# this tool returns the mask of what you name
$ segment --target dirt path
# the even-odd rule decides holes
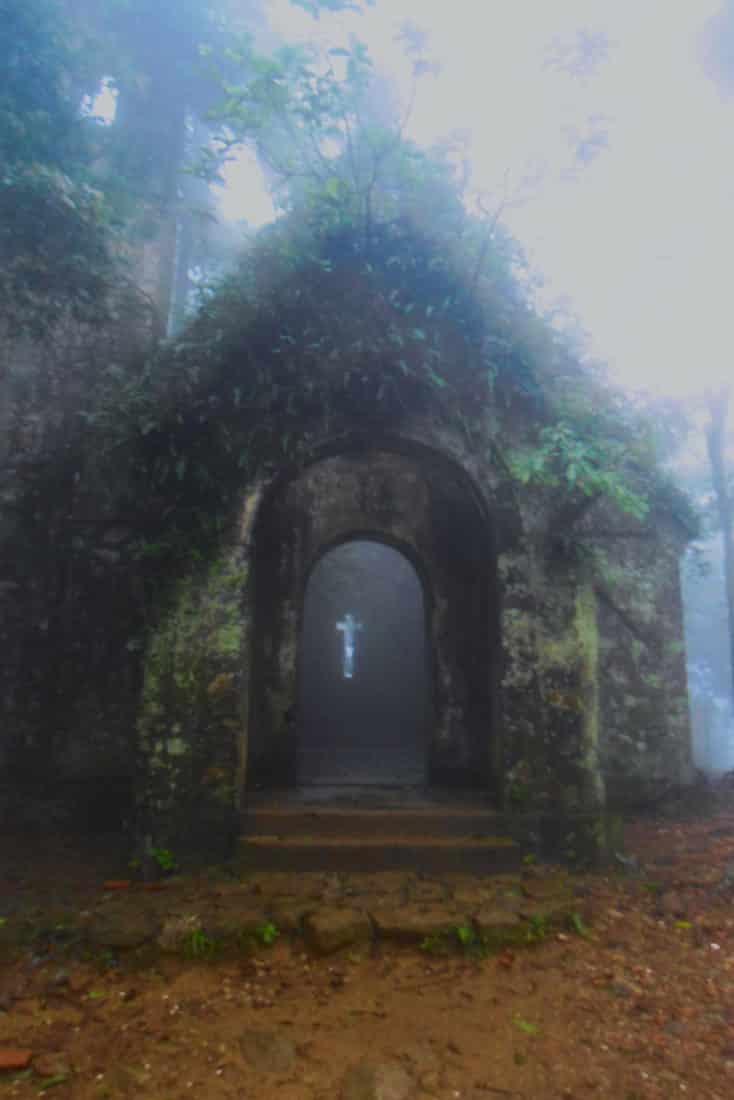
[[[420,946],[357,942],[330,955],[316,956],[299,937],[279,936],[270,948],[257,938],[220,952],[194,936],[179,950],[102,948],[75,934],[76,927],[125,906],[132,927],[143,903],[129,894],[122,903],[101,885],[119,873],[122,853],[102,844],[95,852],[59,842],[53,845],[4,840],[0,878],[0,910],[6,942],[0,966],[0,1053],[19,1048],[34,1054],[26,1071],[0,1070],[0,1097],[30,1097],[51,1089],[58,1100],[139,1097],[145,1100],[178,1100],[182,1097],[377,1100],[471,1100],[597,1097],[609,1100],[649,1100],[687,1095],[698,1100],[729,1100],[734,1085],[734,814],[721,814],[706,821],[635,824],[627,830],[632,864],[618,876],[575,875],[570,886],[585,923],[560,929],[539,928],[532,944],[487,954],[462,948],[455,936]],[[281,876],[277,892],[293,898],[299,890],[339,908],[399,897],[413,909],[434,905],[438,896],[461,898],[488,885],[464,876],[408,880],[360,876],[347,884],[323,876],[289,883]],[[155,904],[182,917],[243,894],[255,905],[269,886],[262,875],[240,883],[212,874],[173,881],[155,897]],[[529,868],[529,886],[543,880],[544,872]],[[9,935],[22,925],[25,943]]]

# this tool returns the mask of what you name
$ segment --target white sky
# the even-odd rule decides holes
[[[454,130],[470,130],[474,186],[500,195],[506,176],[512,190],[539,168],[543,173],[528,198],[507,210],[503,220],[523,245],[534,269],[546,277],[545,301],[566,295],[591,335],[593,354],[607,361],[620,383],[677,395],[702,391],[705,385],[734,374],[730,358],[731,264],[734,259],[734,104],[723,102],[701,68],[698,41],[704,21],[721,5],[719,0],[452,0],[381,0],[363,16],[324,17],[317,23],[284,0],[270,0],[271,24],[289,39],[322,37],[332,46],[355,32],[366,42],[377,65],[394,74],[401,89],[408,87],[408,68],[393,35],[406,17],[431,33],[430,52],[443,66],[439,77],[423,79],[409,128],[409,136],[426,145]],[[544,66],[547,48],[555,38],[569,39],[581,28],[606,32],[615,44],[609,60],[592,79],[581,80]],[[258,224],[273,215],[253,161],[231,170],[222,213]],[[580,127],[591,113],[609,117],[610,145],[593,164],[575,174],[563,130]]]

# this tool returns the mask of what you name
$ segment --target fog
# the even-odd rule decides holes
[[[707,61],[705,38],[709,18],[723,6],[716,0],[671,6],[663,0],[609,4],[602,0],[566,0],[540,7],[531,1],[459,0],[450,6],[431,0],[379,2],[361,14],[322,15],[318,25],[285,0],[272,0],[267,9],[273,28],[298,40],[343,45],[353,33],[365,41],[401,104],[411,103],[405,131],[426,147],[452,136],[470,173],[469,200],[502,207],[502,218],[524,247],[544,306],[566,304],[587,329],[589,353],[603,359],[624,384],[679,395],[727,377],[720,353],[728,338],[727,268],[734,241],[733,197],[734,155],[729,138],[734,117],[734,106]],[[223,199],[226,214],[267,217],[249,163]],[[406,58],[397,34],[407,19],[426,33],[425,53],[438,67],[413,87],[411,58]]]
[[[686,4],[560,0],[552,5],[464,0],[451,4],[397,0],[356,15],[322,16],[316,35],[333,46],[355,33],[363,39],[403,105],[413,98],[405,130],[426,147],[452,134],[457,140],[457,163],[468,177],[466,201],[496,210],[524,247],[539,306],[580,337],[586,356],[604,361],[617,384],[654,402],[672,398],[690,414],[701,408],[705,391],[727,386],[732,375],[729,266],[734,246],[734,79],[732,6],[715,0]],[[719,532],[711,512],[700,414],[671,462],[710,517],[701,553],[710,573],[687,568],[685,587],[688,658],[697,765],[714,773],[733,767],[734,727],[727,605]],[[397,32],[406,19],[426,32],[426,54],[437,66],[415,91]],[[248,162],[248,187],[233,165],[232,184],[222,198],[224,214],[235,214],[249,189],[255,218],[269,216]],[[276,0],[268,7],[273,28],[305,39],[314,38],[313,23],[284,0]],[[726,448],[730,471],[734,447],[730,430]]]
[[[0,0],[0,1096],[119,1097],[440,1098],[726,1100],[734,1079],[734,373],[731,343],[734,239],[734,0]]]
[[[704,516],[703,537],[684,570],[688,658],[697,763],[711,771],[732,766],[732,626],[734,579],[721,548],[722,535],[731,542],[733,442],[728,424],[720,447],[726,508],[716,498],[706,440],[714,405],[730,401],[730,265],[734,247],[734,8],[730,0],[672,4],[667,0],[561,0],[546,6],[531,0],[377,0],[373,3],[299,0],[230,0],[155,6],[64,0],[50,8],[73,21],[62,51],[50,61],[44,45],[27,69],[27,105],[33,119],[19,163],[33,174],[46,161],[81,190],[68,206],[105,208],[99,218],[121,235],[120,252],[138,257],[142,289],[163,311],[167,336],[181,330],[255,231],[272,223],[309,189],[308,172],[335,164],[350,127],[332,118],[306,151],[288,147],[295,131],[273,124],[277,111],[267,95],[296,81],[298,49],[308,49],[318,75],[348,78],[362,42],[373,67],[350,108],[359,122],[390,127],[398,137],[445,157],[465,208],[518,242],[515,271],[533,303],[588,363],[603,363],[609,379],[633,402],[646,402],[668,440],[661,456],[697,501]],[[375,618],[376,593],[369,612],[345,594],[327,615],[309,610],[304,638],[316,638],[331,680],[319,689],[323,698],[347,700],[375,678],[376,637],[388,654],[392,636]],[[346,635],[334,625],[350,612],[365,621],[356,637],[355,675],[337,677],[337,655]],[[95,129],[76,178],[66,108],[70,104]],[[264,55],[290,49],[284,71],[275,77]],[[311,728],[319,725],[315,690],[303,688]],[[366,565],[378,551],[363,546],[358,587],[367,585]],[[58,120],[53,119],[51,88],[66,101]],[[322,582],[317,570],[307,599],[312,609]],[[23,87],[19,68],[8,75],[14,92]],[[317,674],[304,656],[303,683]],[[416,640],[416,668],[425,659]],[[375,592],[387,583],[380,572]]]
[[[676,5],[663,1],[562,0],[545,7],[528,0],[458,0],[450,5],[429,0],[381,0],[358,11],[322,11],[319,18],[287,0],[270,0],[260,8],[235,3],[230,9],[262,43],[300,43],[323,51],[346,48],[357,37],[366,44],[403,134],[423,147],[450,146],[468,208],[496,215],[520,242],[528,264],[523,271],[537,304],[588,358],[604,362],[615,383],[651,403],[671,399],[689,413],[702,409],[705,392],[728,385],[730,374],[730,258],[734,249],[734,82],[732,5],[715,0]],[[687,569],[685,588],[690,676],[698,764],[714,771],[730,767],[734,733],[725,586],[716,522],[710,522],[702,551],[714,578]],[[271,173],[251,142],[233,143],[218,184],[211,189],[226,234],[271,223],[280,213]],[[669,462],[709,514],[703,418],[698,413]],[[85,109],[109,124],[116,108],[114,78],[105,78],[97,94],[87,96]],[[405,47],[418,42],[423,75],[416,81],[416,51]],[[725,453],[731,469],[734,453],[730,432]],[[703,616],[709,630],[694,627]]]

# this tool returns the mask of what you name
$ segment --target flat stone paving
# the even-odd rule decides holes
[[[490,947],[531,942],[538,932],[568,926],[581,903],[566,872],[556,868],[530,867],[517,874],[488,877],[451,873],[427,876],[408,872],[354,873],[260,872],[237,879],[220,870],[169,878],[151,888],[142,883],[101,882],[99,894],[84,911],[64,915],[64,934],[103,951],[126,951],[154,944],[162,951],[195,951],[229,943],[265,942],[272,935],[302,937],[305,946],[319,955],[382,941],[413,945],[473,943]],[[3,928],[4,939],[12,927],[26,943],[33,930],[30,915],[25,921],[20,913]]]

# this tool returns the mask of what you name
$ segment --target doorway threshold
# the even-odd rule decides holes
[[[245,805],[254,808],[277,805],[285,807],[312,806],[375,809],[436,807],[475,808],[494,809],[495,805],[488,793],[477,789],[441,788],[426,784],[310,784],[294,787],[248,792]]]

